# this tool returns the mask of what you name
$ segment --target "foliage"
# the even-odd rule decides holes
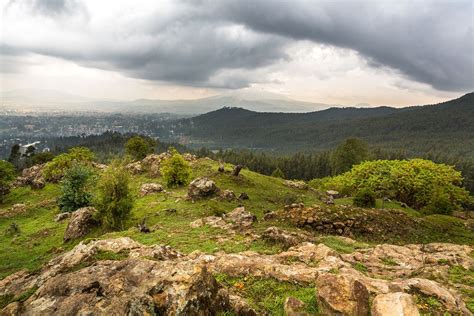
[[[352,166],[357,164],[368,159],[368,147],[366,143],[359,139],[355,138],[349,138],[339,145],[333,153],[331,157],[331,162],[332,166],[333,174],[339,174],[350,170]]]
[[[140,160],[144,158],[149,154],[154,152],[156,145],[156,141],[151,138],[139,136],[130,137],[125,144],[125,153],[130,156],[135,160]]]
[[[285,176],[281,169],[277,167],[272,173],[271,176],[274,177],[280,178],[284,179],[285,177]]]
[[[8,194],[10,190],[10,184],[15,178],[15,170],[13,165],[9,162],[2,160],[0,160],[0,203],[2,203],[4,198],[4,196]]]
[[[40,152],[42,153],[38,153],[31,157],[31,164],[33,165],[46,163],[54,159],[54,154],[50,152]]]
[[[353,167],[351,171],[335,177],[327,178],[322,181],[323,187],[337,190],[343,194],[349,195],[364,189],[370,190],[380,197],[386,197],[403,202],[416,209],[420,209],[430,205],[434,206],[444,204],[443,199],[448,198],[453,209],[458,209],[469,200],[469,193],[461,187],[463,179],[460,172],[456,171],[453,167],[442,164],[437,164],[429,160],[417,159],[410,160],[386,160],[368,161]],[[440,212],[432,207],[428,207],[430,211]]]
[[[92,195],[89,187],[92,171],[87,167],[77,165],[67,170],[61,182],[61,194],[57,201],[59,208],[64,212],[72,212],[82,207],[89,206],[92,201]]]
[[[189,163],[184,159],[182,155],[177,152],[174,148],[170,149],[172,156],[164,161],[162,165],[161,170],[163,177],[168,187],[177,187],[185,185],[190,181],[191,175],[191,169]]]
[[[60,179],[64,175],[66,171],[74,165],[80,164],[81,165],[90,165],[94,158],[94,153],[87,148],[83,147],[73,147],[66,153],[61,154],[57,156],[51,161],[46,164],[43,170],[43,175],[47,181],[56,181]]]
[[[123,229],[125,220],[129,218],[134,203],[130,190],[130,180],[129,175],[120,161],[114,161],[102,174],[98,184],[98,191],[95,204],[98,211],[98,218],[101,222],[103,226],[115,229]]]
[[[376,198],[375,193],[368,189],[362,189],[358,191],[354,197],[353,202],[354,206],[365,207],[375,207],[376,205]]]

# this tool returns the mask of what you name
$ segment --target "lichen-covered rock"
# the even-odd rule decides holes
[[[295,189],[304,190],[308,189],[308,185],[303,181],[299,181],[285,180],[284,183],[286,186]]]
[[[59,222],[65,220],[65,219],[70,217],[71,213],[69,212],[64,212],[57,214],[54,220],[55,222]]]
[[[82,237],[86,235],[90,232],[91,228],[98,224],[94,218],[94,214],[98,211],[92,207],[84,207],[72,212],[70,220],[67,227],[63,238],[66,242],[70,240],[76,239]]]
[[[231,190],[223,190],[220,194],[220,196],[219,197],[224,200],[231,201],[235,200],[236,198],[236,197],[235,193]]]
[[[35,165],[29,168],[24,169],[21,176],[16,179],[13,184],[14,187],[30,185],[35,189],[40,189],[44,187],[46,182],[42,174],[45,164],[38,164],[40,165]]]
[[[146,184],[142,184],[140,188],[140,196],[145,196],[154,193],[158,193],[163,191],[164,189],[162,185],[157,183],[144,183]]]
[[[144,169],[142,165],[141,161],[136,161],[138,162],[134,162],[130,163],[125,167],[130,173],[135,175],[140,174],[144,172]]]
[[[14,204],[11,208],[12,215],[13,214],[21,214],[26,212],[27,208],[26,204],[20,203],[16,204]]]
[[[345,315],[364,316],[368,314],[369,306],[369,291],[363,283],[349,275],[345,274],[339,274],[325,273],[318,276],[316,282],[318,290],[317,298],[318,300],[318,305],[321,309],[322,313],[326,315]]]
[[[197,178],[190,183],[188,189],[188,194],[189,198],[193,199],[199,199],[211,196],[217,193],[219,190],[214,181],[211,180],[207,178]]]
[[[267,241],[281,244],[283,247],[288,248],[296,245],[302,241],[297,234],[293,234],[285,231],[276,227],[270,227],[265,230],[261,236],[262,238],[263,239]]]
[[[412,296],[406,293],[398,292],[393,293],[381,294],[376,296],[372,303],[371,312],[371,316],[416,316],[420,315],[419,311],[414,300]]]
[[[285,300],[283,304],[283,308],[286,316],[305,316],[310,314],[304,311],[305,307],[305,303],[294,297],[290,296],[285,299]]]
[[[245,210],[245,207],[237,207],[232,211],[226,214],[224,218],[227,222],[229,222],[233,224],[234,228],[243,229],[247,229],[251,227],[254,221],[255,223],[256,219],[256,216]]]

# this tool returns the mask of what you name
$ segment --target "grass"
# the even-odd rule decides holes
[[[369,271],[368,270],[366,266],[362,263],[361,262],[357,262],[353,265],[354,269],[355,269],[365,274]]]
[[[417,217],[421,216],[421,213],[409,207],[402,207],[399,202],[393,201],[384,201],[381,199],[376,199],[376,203],[375,208],[382,209],[394,209],[401,210],[405,212],[409,215]],[[334,200],[335,204],[338,205],[355,205],[353,204],[353,200],[352,196],[347,198],[339,198]]]
[[[386,258],[380,258],[380,261],[384,264],[388,266],[397,266],[400,264],[398,263],[394,260],[395,259],[388,257],[384,257]]]
[[[223,274],[217,274],[215,278],[232,292],[237,294],[246,299],[250,306],[256,310],[257,314],[284,315],[283,306],[284,300],[290,296],[294,297],[304,302],[306,307],[305,311],[311,314],[315,314],[318,312],[314,284],[296,284],[288,282],[283,282],[273,279],[269,279],[249,277],[233,277]]]
[[[36,292],[38,288],[35,286],[31,288],[22,293],[17,296],[16,297],[11,294],[4,295],[0,295],[0,309],[1,309],[13,302],[24,302]]]
[[[348,242],[343,239],[336,236],[324,236],[326,237],[322,237],[317,241],[321,242],[327,246],[340,253],[351,253],[359,249],[363,248],[367,248],[369,245],[365,243],[361,243],[356,241],[352,243]]]

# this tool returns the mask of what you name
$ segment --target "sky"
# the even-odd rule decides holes
[[[142,98],[159,99],[196,99],[239,90],[249,90],[277,93],[296,100],[333,104],[352,105],[362,103],[397,106],[434,103],[455,98],[474,90],[474,1],[470,0],[326,0],[315,1],[299,0],[170,0],[0,0],[2,14],[0,48],[0,91],[31,89],[51,89],[92,98],[127,100]]]

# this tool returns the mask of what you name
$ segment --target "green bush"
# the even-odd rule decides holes
[[[376,198],[375,194],[371,191],[367,189],[360,189],[356,194],[353,199],[353,203],[355,206],[362,207],[375,207],[376,203]]]
[[[61,183],[61,194],[59,197],[57,203],[62,212],[72,212],[82,207],[89,206],[92,200],[92,195],[89,190],[89,186],[92,172],[89,168],[79,165],[77,165],[67,170]]]
[[[127,155],[131,157],[135,160],[140,160],[144,158],[149,154],[155,152],[156,143],[154,140],[148,137],[146,138],[139,136],[134,136],[127,140],[125,147],[125,151]]]
[[[376,197],[385,197],[403,202],[416,209],[421,209],[434,202],[436,194],[435,190],[441,190],[444,199],[448,199],[453,209],[461,209],[470,199],[469,194],[465,189],[461,187],[463,179],[460,172],[455,170],[454,167],[441,164],[437,164],[429,160],[417,159],[410,160],[384,160],[368,161],[355,166],[350,171],[338,176],[324,179],[321,184],[324,189],[333,189],[338,191],[344,195],[351,195],[363,189],[367,189],[375,193]]]
[[[57,156],[52,160],[46,164],[43,170],[43,174],[44,178],[48,181],[57,181],[61,179],[64,175],[66,171],[74,165],[83,165],[90,166],[94,158],[94,153],[90,149],[83,147],[74,147],[69,150],[68,153],[64,153]]]
[[[2,203],[4,198],[9,192],[10,190],[10,186],[11,182],[15,179],[15,168],[13,164],[4,160],[0,160],[0,203]]]
[[[451,202],[449,195],[440,188],[434,188],[431,198],[427,205],[422,209],[423,213],[430,214],[439,214],[452,215],[455,208]]]
[[[162,165],[161,170],[163,177],[168,187],[177,187],[185,185],[189,183],[191,176],[191,168],[188,162],[184,159],[182,155],[177,152],[174,148],[170,149],[172,156],[164,161]]]
[[[120,161],[113,161],[109,167],[105,170],[100,179],[98,185],[98,190],[95,205],[98,211],[97,215],[97,219],[101,222],[103,226],[115,229],[124,229],[124,223],[130,216],[133,205],[133,198],[131,194],[129,184],[130,178],[123,165]]]
[[[339,174],[347,171],[351,169],[353,165],[355,165],[363,161],[368,159],[369,153],[367,144],[363,141],[357,138],[348,138],[343,143],[339,145],[331,156],[331,165],[333,174]]]

